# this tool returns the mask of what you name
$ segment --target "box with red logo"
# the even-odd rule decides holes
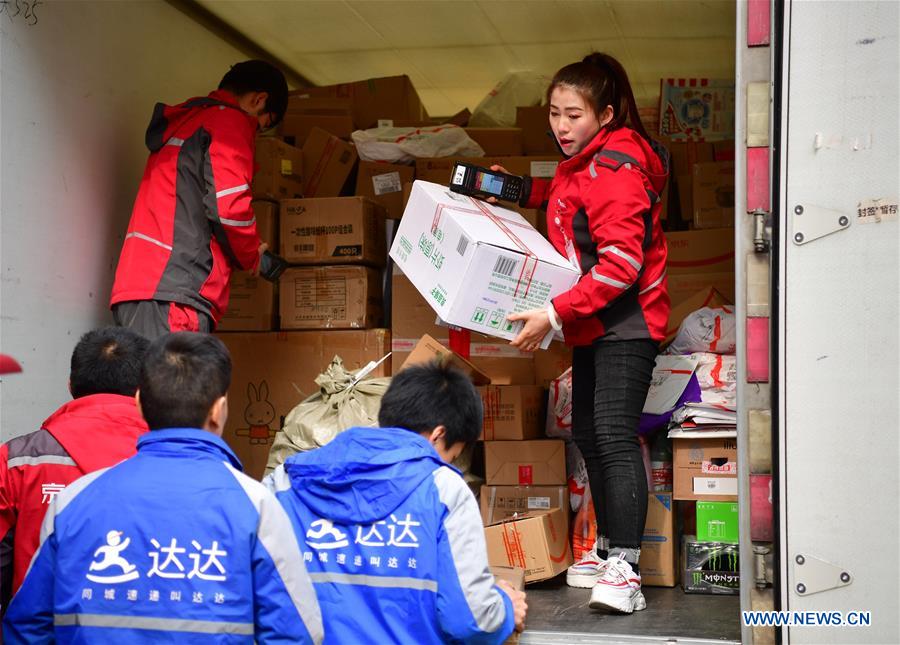
[[[514,339],[522,327],[521,321],[514,323],[507,321],[508,314],[533,309],[545,309],[553,297],[571,288],[581,275],[556,249],[518,213],[449,191],[446,187],[416,180],[389,255],[441,319],[451,325],[509,340]],[[553,336],[552,330],[544,339],[542,347],[546,348]]]
[[[561,440],[527,440],[523,441],[484,441],[486,484],[492,486],[504,485],[515,486],[560,486],[566,484],[565,442]]]
[[[730,437],[700,438],[686,437],[673,439],[673,464],[674,498],[678,500],[737,501],[737,457],[736,438]]]
[[[483,402],[483,426],[481,440],[516,440],[537,439],[544,436],[544,408],[547,398],[545,389],[539,386],[501,385],[486,385],[478,388]]]
[[[564,571],[572,564],[573,560],[568,538],[568,516],[562,509],[555,508],[548,511],[533,511],[519,518],[498,523],[485,528],[485,534],[489,565],[494,566],[513,566],[525,569],[525,583],[532,583],[552,578]]]

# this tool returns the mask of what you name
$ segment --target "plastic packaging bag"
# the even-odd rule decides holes
[[[546,436],[568,439],[572,437],[572,376],[570,367],[565,372],[550,383],[548,404],[547,408],[546,431]]]
[[[572,511],[577,511],[584,502],[585,497],[590,495],[588,476],[585,462],[581,453],[576,444],[572,441],[567,441],[565,446],[567,475],[567,482],[570,498],[570,504]]]
[[[380,161],[401,164],[413,163],[417,158],[457,156],[462,157],[479,157],[484,155],[484,150],[466,133],[464,129],[454,125],[442,125],[428,128],[398,127],[383,127],[354,131],[351,136],[356,146],[360,159],[367,161]]]
[[[528,71],[510,73],[500,81],[477,106],[473,112],[469,122],[469,127],[514,127],[516,122],[516,107],[521,106],[533,106],[541,104],[549,84],[549,79],[534,72]]]
[[[706,352],[724,354],[734,354],[736,345],[736,326],[735,317],[732,309],[726,307],[716,308],[704,307],[689,314],[682,322],[676,337],[667,350],[666,354],[687,354],[697,352]]]
[[[698,361],[695,373],[701,389],[701,399],[702,403],[721,404],[734,409],[736,402],[736,361],[734,355],[698,352],[691,355]]]
[[[372,426],[376,424],[382,397],[390,382],[390,377],[384,377],[361,380],[375,365],[371,364],[355,372],[349,372],[344,368],[341,357],[335,356],[326,370],[315,379],[320,391],[310,396],[292,409],[285,419],[283,428],[276,435],[269,453],[266,474],[270,473],[293,454],[314,449],[327,444],[343,431],[354,426]]]

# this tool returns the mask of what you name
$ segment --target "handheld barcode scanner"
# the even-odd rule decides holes
[[[280,276],[288,266],[287,261],[279,256],[265,250],[260,259],[259,268],[259,275],[266,280],[272,282],[277,282]]]
[[[485,168],[462,162],[456,162],[451,173],[450,191],[483,199],[494,197],[499,200],[518,203],[522,197],[524,183],[522,177],[493,171]]]

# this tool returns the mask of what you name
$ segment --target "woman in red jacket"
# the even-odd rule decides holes
[[[670,307],[665,273],[666,243],[660,226],[661,196],[667,177],[667,152],[651,140],[641,124],[628,78],[622,66],[611,56],[595,53],[558,71],[548,90],[551,129],[565,156],[551,181],[527,178],[523,206],[534,208],[546,202],[549,241],[581,270],[582,276],[572,289],[555,297],[548,309],[527,311],[508,317],[525,323],[513,345],[532,352],[551,329],[562,330],[567,344],[573,345],[573,438],[584,456],[598,520],[598,544],[568,571],[567,582],[573,586],[592,588],[590,606],[628,613],[645,608],[638,563],[647,507],[647,481],[637,437],[637,427],[649,385],[659,342],[663,340]]]

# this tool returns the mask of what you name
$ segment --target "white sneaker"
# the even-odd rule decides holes
[[[602,609],[629,614],[633,612],[646,609],[646,601],[641,590],[641,575],[634,572],[630,564],[622,558],[617,557],[608,559],[603,573],[593,588],[589,605],[591,609]]]
[[[600,557],[597,551],[597,545],[596,542],[591,550],[584,552],[580,560],[567,569],[566,584],[571,587],[590,589],[594,587],[597,582],[601,577],[607,566],[607,561]]]

